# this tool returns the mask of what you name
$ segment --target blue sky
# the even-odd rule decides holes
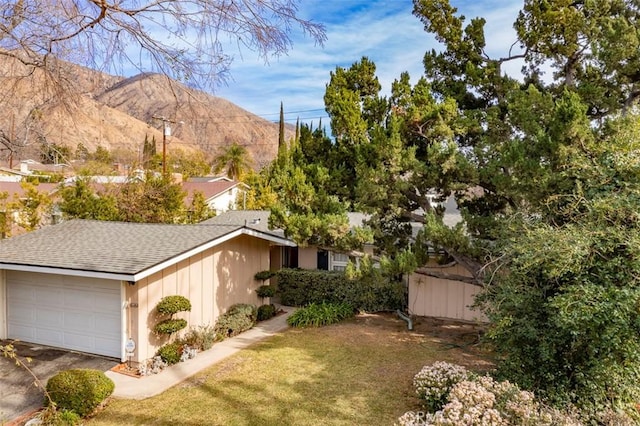
[[[296,32],[292,33],[293,47],[286,56],[270,59],[268,64],[250,51],[234,52],[231,46],[226,52],[234,54],[230,79],[226,85],[218,88],[214,94],[226,99],[255,114],[272,121],[278,121],[280,102],[283,102],[286,121],[293,124],[298,116],[302,121],[318,123],[320,117],[328,124],[323,101],[325,86],[329,80],[329,73],[337,67],[348,67],[365,55],[375,63],[384,95],[388,93],[392,83],[404,71],[408,71],[414,83],[423,73],[422,58],[426,51],[440,46],[433,37],[424,31],[422,23],[412,15],[413,4],[411,0],[300,0],[300,16],[326,25],[327,40],[323,47],[315,46],[313,41]],[[523,2],[511,0],[493,0],[461,1],[451,0],[451,4],[469,19],[479,15],[486,19],[487,52],[492,56],[506,56],[516,37],[512,25]],[[512,64],[510,71],[517,72],[522,64]]]

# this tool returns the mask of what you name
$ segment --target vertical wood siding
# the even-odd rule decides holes
[[[469,308],[474,302],[475,295],[482,291],[480,287],[462,282],[442,279],[418,274],[410,274],[409,279],[408,307],[411,314],[419,316],[427,316],[470,321],[478,321],[487,322],[486,318],[482,312]],[[444,269],[443,272],[460,275],[469,275],[467,271],[458,264],[449,268]]]
[[[198,254],[138,282],[133,286],[127,286],[127,301],[138,305],[128,309],[130,317],[129,334],[136,341],[137,347],[133,361],[140,362],[154,356],[158,348],[168,341],[164,336],[157,337],[153,332],[153,328],[160,320],[155,311],[155,307],[162,297],[179,294],[188,298],[193,306],[191,312],[180,313],[175,317],[187,319],[188,327],[195,327],[203,325],[214,325],[217,318],[235,303],[248,303],[257,305],[261,302],[254,290],[262,283],[253,279],[256,273],[263,270],[268,270],[270,265],[269,242],[254,237],[242,235]]]

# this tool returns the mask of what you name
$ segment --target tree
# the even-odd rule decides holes
[[[229,37],[235,38],[241,46],[256,51],[263,58],[286,53],[292,44],[288,34],[295,25],[319,43],[325,41],[324,26],[298,17],[296,2],[291,0],[243,0],[232,2],[205,0],[184,4],[169,0],[149,1],[87,2],[75,1],[54,4],[25,2],[21,0],[9,0],[0,4],[0,55],[15,58],[30,67],[44,69],[52,82],[62,84],[66,76],[56,73],[59,60],[68,61],[101,69],[123,68],[131,66],[141,68],[141,58],[149,60],[151,69],[178,80],[184,80],[196,85],[211,86],[217,84],[227,71],[232,57],[223,51],[221,41]],[[67,81],[65,85],[68,89],[74,81]],[[162,37],[156,36],[161,27]]]
[[[279,133],[278,146],[279,148],[284,146],[285,144],[285,124],[284,119],[283,104],[282,101],[280,106],[279,125]]]
[[[348,69],[336,68],[324,96],[335,139],[330,152],[337,153],[328,178],[322,179],[326,154],[307,164],[286,169],[281,185],[286,208],[274,209],[272,217],[297,239],[305,241],[313,224],[336,217],[352,206],[370,213],[376,246],[392,271],[435,274],[424,267],[431,248],[442,250],[472,273],[468,281],[486,289],[480,303],[492,320],[488,335],[498,355],[500,372],[524,387],[536,391],[555,404],[575,403],[594,421],[597,412],[607,408],[632,410],[639,394],[638,273],[638,126],[637,105],[640,95],[639,6],[632,1],[576,2],[527,0],[515,24],[520,50],[495,58],[488,57],[482,17],[466,21],[446,0],[414,0],[414,13],[443,46],[424,55],[425,73],[413,86],[407,72],[393,83],[390,98],[380,97],[374,64],[364,58]],[[437,202],[454,195],[465,219],[465,227],[446,228]],[[503,64],[517,59],[525,62],[523,82],[502,72]],[[550,80],[542,79],[542,64],[549,64],[555,71]],[[346,189],[333,189],[329,182],[341,182]],[[416,224],[422,224],[417,236],[411,230]],[[314,219],[315,208],[327,213]]]
[[[49,208],[51,205],[51,200],[48,194],[38,191],[37,184],[33,184],[26,182],[20,183],[25,193],[19,199],[15,200],[15,209],[18,214],[19,219],[16,223],[25,230],[29,232],[34,230],[41,226],[44,218],[49,214]]]
[[[187,213],[184,203],[185,194],[180,184],[172,182],[169,176],[156,176],[148,171],[143,180],[132,179],[121,186],[115,196],[119,214],[119,220],[127,222],[158,223],[185,223]]]
[[[145,135],[145,139],[143,143],[143,148],[142,165],[144,169],[151,169],[151,162],[154,156],[157,154],[156,149],[156,143],[154,135],[150,141],[147,135]]]
[[[61,198],[59,205],[60,210],[66,218],[71,218],[101,220],[119,220],[119,211],[117,206],[115,197],[108,194],[98,194],[92,189],[89,177],[80,177],[70,186],[63,186],[59,191]]]
[[[199,223],[212,217],[215,216],[215,211],[211,209],[207,203],[203,193],[199,191],[195,191],[190,205],[187,209],[187,223]]]
[[[40,149],[40,154],[41,160],[43,164],[52,164],[69,163],[72,157],[70,148],[64,145],[59,145],[54,143],[50,143],[43,139]]]
[[[216,174],[224,170],[228,177],[234,180],[241,180],[243,176],[251,170],[251,160],[249,156],[249,153],[245,147],[234,142],[226,147],[222,149],[221,153],[214,159],[213,168]]]
[[[9,198],[9,193],[6,191],[0,191],[0,239],[2,239],[10,237],[12,228],[13,220],[12,221],[13,206]]]
[[[640,218],[638,211],[640,196],[640,160],[637,155],[640,145],[639,116],[609,121],[607,133],[600,138],[588,137],[582,146],[572,146],[565,152],[566,160],[557,180],[564,181],[563,189],[547,199],[548,217],[514,219],[511,238],[500,243],[505,259],[502,266],[507,269],[490,282],[480,301],[493,324],[488,336],[500,355],[499,373],[559,405],[572,401],[593,417],[610,407],[632,411],[640,394],[638,383],[640,378],[640,313],[637,308],[640,301],[640,261]],[[575,97],[562,107],[587,110]],[[591,133],[590,122],[581,120],[585,136]]]
[[[113,157],[109,150],[101,146],[97,146],[94,153],[90,155],[91,160],[101,163],[109,165],[113,165]]]
[[[191,177],[204,176],[209,174],[211,170],[211,167],[205,155],[202,151],[198,151],[191,153],[174,150],[170,156],[168,156],[167,161],[168,165],[173,172],[180,173],[185,181]]]

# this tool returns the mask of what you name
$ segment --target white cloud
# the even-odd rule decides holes
[[[281,100],[284,105],[285,113],[292,111],[313,110],[314,122],[324,113],[323,95],[331,73],[337,66],[348,67],[365,55],[375,63],[384,94],[389,94],[391,84],[404,71],[408,71],[414,82],[423,74],[422,58],[427,50],[439,47],[433,36],[425,32],[422,24],[412,13],[413,5],[411,0],[302,0],[300,12],[301,16],[325,24],[328,38],[323,49],[314,45],[313,41],[296,34],[293,47],[288,55],[273,59],[267,66],[250,52],[243,52],[243,59],[238,54],[231,68],[232,78],[227,86],[219,89],[215,94],[227,99],[252,112],[273,120],[277,120]],[[522,4],[511,0],[483,0],[479,1],[451,1],[467,18],[466,22],[478,15],[486,18],[487,53],[493,57],[502,57],[507,55],[512,43],[516,40],[513,23]],[[509,72],[518,72],[522,64],[515,64],[504,67]],[[287,120],[295,120],[297,114],[286,114]]]

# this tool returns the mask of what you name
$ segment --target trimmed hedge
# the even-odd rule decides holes
[[[191,311],[192,306],[189,300],[183,296],[177,295],[173,295],[162,298],[156,307],[157,311],[161,314],[172,315],[179,312],[187,311]]]
[[[234,336],[253,327],[255,325],[257,318],[257,310],[256,306],[248,304],[236,304],[231,306],[227,312],[219,317],[214,326],[215,331],[217,336],[222,339]]]
[[[93,412],[107,397],[111,395],[115,387],[114,382],[105,375],[102,371],[91,369],[73,369],[60,372],[49,379],[46,386],[46,390],[58,409],[73,411],[81,417],[85,417]]]
[[[171,334],[183,329],[187,326],[187,321],[184,319],[168,319],[160,322],[154,328],[154,332],[157,334]]]
[[[296,306],[305,306],[313,303],[320,304],[324,302],[337,304],[346,303],[358,311],[365,312],[394,311],[402,307],[404,299],[404,285],[400,282],[392,281],[378,273],[373,273],[351,281],[343,272],[315,270],[289,269],[283,269],[278,272],[278,291],[283,305]]]
[[[166,344],[159,348],[156,354],[161,357],[161,359],[169,365],[177,364],[181,360],[182,352],[182,344],[175,342]]]

